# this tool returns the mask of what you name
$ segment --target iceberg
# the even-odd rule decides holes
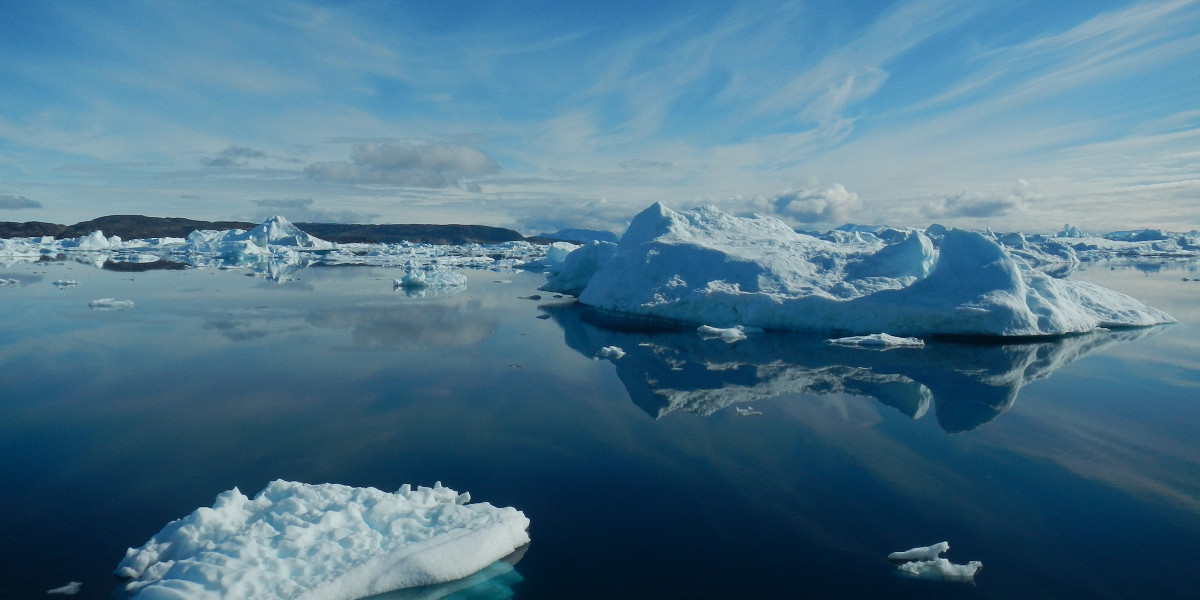
[[[636,216],[606,262],[598,245],[582,247],[566,257],[560,272],[551,275],[543,289],[577,294],[580,303],[605,310],[697,324],[725,323],[765,329],[862,335],[884,331],[900,336],[950,335],[1015,337],[1068,335],[1113,327],[1137,327],[1173,322],[1173,318],[1124,294],[1089,283],[1050,277],[1012,256],[1002,245],[984,233],[953,229],[940,233],[938,246],[922,230],[894,231],[885,238],[871,234],[845,234],[842,241],[830,241],[796,232],[780,220],[764,217],[734,217],[708,205],[679,213],[657,202]],[[590,247],[578,262],[571,257]]]
[[[946,581],[971,581],[976,573],[982,568],[982,563],[978,561],[971,561],[966,564],[954,564],[939,555],[948,550],[950,545],[946,542],[941,542],[931,546],[914,548],[906,551],[890,553],[888,559],[894,561],[903,561],[896,568],[903,575],[916,578],[941,580]]]
[[[527,517],[515,508],[498,508],[486,503],[469,504],[470,496],[442,486],[412,488],[406,484],[394,493],[335,484],[316,485],[275,480],[251,500],[236,488],[219,495],[212,507],[200,507],[187,516],[170,523],[139,549],[130,548],[114,573],[129,580],[124,589],[136,598],[194,600],[229,598],[328,600],[350,600],[397,590],[449,582],[471,576],[529,543]]]

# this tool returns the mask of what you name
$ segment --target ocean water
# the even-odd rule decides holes
[[[531,545],[467,589],[424,590],[425,597],[614,598],[1194,598],[1200,581],[1200,274],[1195,263],[1096,264],[1073,276],[1126,292],[1179,318],[1175,325],[1008,345],[946,342],[884,352],[826,346],[819,337],[768,333],[732,344],[589,312],[569,300],[535,290],[545,277],[525,272],[465,271],[470,283],[460,294],[412,297],[392,287],[397,270],[366,267],[315,267],[264,279],[236,269],[115,271],[68,261],[1,266],[0,318],[0,598],[33,598],[70,581],[84,582],[77,598],[114,598],[120,582],[110,574],[126,551],[231,487],[252,495],[274,478],[381,488],[442,483],[482,501],[521,508],[531,519]],[[973,583],[914,580],[899,576],[886,554],[948,540],[951,562],[983,562]],[[99,298],[129,299],[133,308],[101,311],[88,305]],[[600,348],[616,345],[628,353],[621,359],[597,359]]]

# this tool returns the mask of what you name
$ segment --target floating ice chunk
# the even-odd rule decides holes
[[[735,407],[737,414],[741,416],[759,416],[763,414],[761,412],[749,406],[745,407]]]
[[[706,339],[719,339],[727,343],[731,343],[742,340],[747,339],[746,331],[744,327],[739,325],[727,328],[719,328],[706,325],[702,325],[696,329],[701,338]]]
[[[619,359],[625,356],[626,352],[618,346],[607,346],[600,349],[596,355],[600,358],[604,358]]]
[[[0,278],[0,286],[16,285],[16,284],[20,283],[19,280],[13,279],[8,279]]]
[[[91,301],[88,307],[98,310],[120,310],[132,308],[134,304],[131,300],[127,300],[111,298],[104,298]]]
[[[83,583],[77,581],[73,581],[60,587],[49,590],[45,593],[50,594],[73,595],[78,593]]]
[[[976,573],[982,568],[982,563],[978,561],[971,561],[966,564],[954,564],[939,555],[949,549],[949,542],[941,542],[932,546],[915,548],[901,552],[893,552],[887,557],[893,561],[906,561],[897,566],[897,570],[907,576],[918,578],[948,581],[971,581]]]
[[[469,496],[441,486],[412,488],[406,484],[394,493],[335,484],[314,485],[276,480],[251,500],[235,488],[219,495],[211,508],[201,507],[188,516],[170,523],[138,550],[130,548],[114,573],[129,580],[125,590],[139,598],[199,600],[229,598],[332,600],[351,600],[394,590],[453,581],[474,574],[529,542],[527,517],[512,507],[498,508],[486,503],[469,504]]]
[[[884,349],[900,347],[924,347],[924,341],[918,338],[893,336],[886,333],[879,333],[860,336],[854,336],[831,339],[827,339],[826,343],[837,345],[865,347],[880,348]]]
[[[57,280],[52,284],[60,288],[72,287],[80,285],[80,282],[72,280],[59,279],[61,280]]]

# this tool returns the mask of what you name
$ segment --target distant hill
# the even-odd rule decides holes
[[[39,222],[0,222],[0,238],[51,236],[57,238],[77,238],[99,230],[107,236],[118,236],[124,240],[165,237],[184,237],[197,230],[253,229],[258,223],[229,221],[206,221],[169,217],[151,217],[139,215],[112,215],[70,225]],[[509,229],[477,225],[383,224],[294,223],[297,227],[313,236],[335,243],[398,243],[403,241],[434,244],[463,244],[470,243],[491,244],[509,241],[534,240]]]

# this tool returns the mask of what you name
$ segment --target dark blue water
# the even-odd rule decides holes
[[[1118,289],[1174,314],[1182,322],[1165,328],[1110,332],[1036,344],[990,345],[939,342],[920,350],[870,351],[829,347],[812,337],[768,333],[730,345],[685,331],[648,331],[536,291],[538,274],[468,271],[469,286],[459,295],[413,298],[392,290],[393,270],[364,267],[309,268],[280,283],[232,270],[117,272],[61,261],[0,267],[0,278],[20,280],[0,292],[0,598],[31,598],[73,580],[85,583],[77,598],[110,598],[119,583],[109,574],[130,546],[139,546],[166,524],[235,486],[252,495],[275,478],[394,489],[440,481],[481,501],[518,507],[530,517],[532,542],[511,571],[481,586],[520,598],[1193,598],[1200,553],[1200,284],[1187,268],[1092,268],[1075,276]],[[896,576],[887,553],[949,540],[949,560],[985,564],[973,584],[910,580]],[[93,311],[88,301],[108,297],[133,300],[134,309]],[[599,349],[614,344],[629,353],[619,360],[596,360]],[[735,409],[749,406],[763,414],[743,417]],[[78,280],[80,285],[58,289],[58,279]]]

